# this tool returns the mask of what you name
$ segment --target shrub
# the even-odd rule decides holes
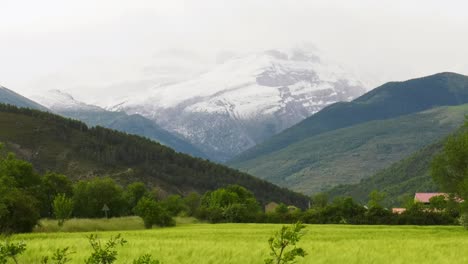
[[[160,264],[160,262],[158,260],[152,259],[152,256],[148,254],[146,254],[133,261],[133,264]]]
[[[149,229],[154,225],[163,226],[161,227],[168,226],[174,226],[175,222],[163,206],[159,203],[151,198],[143,197],[138,203],[134,210],[135,213],[143,219],[145,227]]]
[[[118,236],[112,237],[108,240],[104,246],[102,246],[100,241],[97,240],[97,235],[90,235],[88,238],[92,248],[93,252],[89,258],[85,260],[85,264],[109,264],[114,263],[117,257],[117,251],[114,249],[119,245],[123,246],[127,241],[122,238],[120,234]]]
[[[63,264],[67,263],[71,261],[72,260],[67,257],[73,252],[69,252],[69,248],[67,247],[65,248],[56,250],[53,255],[50,259],[49,258],[48,256],[43,257],[41,263],[44,264]],[[53,262],[49,262],[49,260],[51,260]]]
[[[26,246],[23,242],[15,243],[3,242],[5,243],[0,244],[0,264],[5,264],[7,263],[9,258],[15,262],[15,263],[19,263],[17,259],[18,256],[22,254],[26,250]]]
[[[58,221],[58,226],[62,226],[65,221],[66,220],[70,218],[72,214],[74,205],[72,199],[66,197],[65,194],[60,194],[55,197],[55,198],[53,202],[53,208],[54,214],[56,218]]]
[[[304,257],[307,253],[301,248],[295,247],[304,233],[302,231],[305,227],[301,222],[297,222],[291,226],[284,226],[272,237],[268,241],[271,252],[270,253],[271,258],[265,260],[265,264],[282,264],[293,263],[296,257]],[[290,251],[287,250],[288,247],[293,247]]]

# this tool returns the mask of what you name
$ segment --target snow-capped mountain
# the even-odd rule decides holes
[[[295,50],[288,52],[271,50],[264,52],[251,54],[230,59],[197,77],[180,83],[154,88],[150,92],[129,97],[122,102],[109,108],[113,110],[122,110],[130,114],[140,114],[155,121],[164,128],[182,135],[216,160],[224,161],[281,131],[295,124],[332,103],[351,100],[365,92],[360,82],[338,66],[328,64],[313,54],[302,50]]]
[[[60,90],[54,89],[55,90],[50,90],[41,94],[31,96],[31,98],[36,101],[47,107],[53,111],[57,112],[66,111],[106,111],[102,108],[97,106],[87,104],[77,100],[75,100],[73,96],[67,93]]]
[[[143,136],[154,140],[160,143],[170,147],[178,151],[199,157],[206,158],[207,156],[180,136],[170,132],[162,128],[153,121],[146,118],[140,115],[133,114],[129,115],[124,112],[110,111],[97,106],[84,103],[73,98],[70,94],[57,90],[51,90],[33,97],[37,101],[46,106],[52,111],[58,114],[85,122],[88,126],[101,126],[122,131],[132,134]]]

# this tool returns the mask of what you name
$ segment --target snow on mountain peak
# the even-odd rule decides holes
[[[111,109],[125,111],[132,114],[140,114],[155,121],[166,129],[183,135],[207,152],[211,152],[223,159],[227,159],[306,118],[326,106],[339,101],[349,101],[365,92],[362,83],[339,66],[326,62],[312,51],[301,49],[284,50],[273,50],[232,57],[217,65],[209,71],[189,80],[173,84],[153,88],[147,93],[129,97],[118,105],[114,105]]]
[[[103,109],[93,105],[89,105],[85,103],[75,100],[72,95],[57,89],[53,89],[31,97],[34,100],[54,111],[78,110],[93,111],[98,111]]]

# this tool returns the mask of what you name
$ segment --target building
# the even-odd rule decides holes
[[[427,205],[430,203],[430,199],[437,196],[442,196],[446,197],[447,200],[449,196],[447,193],[415,193],[414,201],[417,202],[419,202]]]

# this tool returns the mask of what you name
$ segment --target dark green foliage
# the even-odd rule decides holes
[[[4,154],[0,153],[0,233],[30,232],[37,222],[39,218],[39,202],[38,197],[40,193],[40,176],[34,172],[32,165],[24,161],[17,159],[11,154]]]
[[[463,199],[461,217],[461,224],[467,228],[466,220],[466,216],[468,213],[468,138],[468,120],[460,132],[448,138],[441,153],[434,158],[431,167],[431,173],[434,180],[443,190],[452,194],[456,197]],[[432,201],[435,203],[440,203],[440,201]]]
[[[430,204],[429,203],[430,209],[434,210],[441,211],[447,208],[448,201],[446,200],[447,198],[443,195],[438,195],[440,196],[435,196],[430,198],[429,200]]]
[[[140,199],[146,196],[150,198],[151,194],[147,189],[143,182],[135,182],[130,184],[126,187],[124,194],[124,200],[126,201],[128,208],[128,213],[132,213],[133,208],[135,207]]]
[[[190,192],[188,195],[183,198],[183,199],[185,206],[186,212],[188,216],[193,216],[196,214],[197,210],[200,206],[201,202],[201,197],[198,193],[194,192]]]
[[[19,264],[18,259],[17,259],[19,255],[23,254],[26,249],[26,244],[22,242],[15,243],[11,243],[7,241],[3,243],[0,243],[0,264],[6,264],[10,258],[14,263]]]
[[[179,152],[186,153],[196,157],[204,158],[208,157],[204,153],[187,141],[174,135],[160,127],[154,122],[140,115],[129,115],[124,112],[114,112],[96,107],[94,110],[85,110],[69,111],[65,110],[58,111],[58,114],[85,122],[88,126],[100,126],[125,132],[131,134],[145,137],[167,146]]]
[[[90,257],[85,260],[85,264],[109,264],[114,263],[117,258],[117,254],[116,247],[120,245],[121,247],[128,242],[122,238],[120,234],[118,236],[112,237],[103,245],[101,243],[97,238],[97,235],[90,235],[88,238],[93,251]]]
[[[386,193],[377,191],[376,189],[369,194],[369,199],[368,206],[369,208],[373,208],[382,207],[382,202],[385,198],[386,197]]]
[[[448,138],[446,142],[442,153],[441,153],[434,158],[431,168],[431,173],[434,179],[443,190],[447,192],[453,193],[466,200],[468,200],[468,122],[466,126],[460,133]]]
[[[311,204],[312,208],[323,208],[327,206],[329,198],[327,193],[320,193],[313,195],[311,198]]]
[[[170,195],[165,199],[161,201],[162,208],[163,206],[171,216],[176,216],[182,212],[187,210],[184,201],[182,197],[178,195]]]
[[[42,258],[42,264],[64,264],[70,262],[71,260],[69,257],[69,256],[74,253],[69,251],[69,247],[64,247],[66,248],[58,249],[57,249],[51,257],[46,256]]]
[[[301,248],[296,246],[296,245],[304,234],[302,230],[306,227],[300,222],[298,222],[290,226],[284,226],[272,237],[268,241],[270,249],[270,254],[271,258],[265,260],[265,264],[281,264],[294,263],[295,257],[304,257],[306,254],[305,250]]]
[[[263,203],[276,200],[306,208],[307,202],[306,197],[221,165],[215,164],[205,160],[178,153],[171,149],[144,138],[130,135],[100,127],[88,128],[84,123],[48,113],[27,109],[22,109],[5,105],[0,105],[0,122],[2,126],[0,133],[0,139],[10,151],[14,152],[20,157],[29,160],[39,172],[52,171],[66,175],[72,180],[85,179],[91,177],[108,175],[123,185],[138,181],[144,182],[149,186],[157,186],[166,193],[181,195],[190,191],[204,192],[232,184],[239,184],[251,190],[259,201]]]
[[[466,229],[468,229],[468,213],[463,213],[460,218],[460,220],[459,220],[461,225]]]
[[[66,220],[70,218],[73,212],[74,204],[72,199],[67,197],[65,194],[60,194],[56,196],[53,202],[53,209],[55,218],[58,220],[58,224],[59,226],[63,226],[63,224]]]
[[[161,263],[157,260],[153,259],[151,255],[147,254],[146,254],[133,261],[133,264],[159,264]]]
[[[253,194],[245,188],[238,185],[230,185],[225,188],[221,188],[214,191],[205,193],[203,197],[202,197],[200,213],[199,217],[206,219],[214,223],[219,222],[254,222],[258,213],[260,212],[260,208]]]
[[[73,191],[73,185],[70,179],[64,175],[50,172],[46,172],[41,178],[42,183],[41,192],[42,192],[41,199],[42,208],[41,211],[41,216],[46,217],[51,217],[53,214],[53,210],[52,206],[55,198],[58,194],[63,194],[68,197],[72,197]]]
[[[143,197],[138,203],[134,209],[135,214],[139,216],[143,219],[145,227],[148,228],[152,228],[153,225],[157,225],[163,227],[170,226],[174,226],[175,222],[168,211],[161,203],[156,201],[153,199],[147,197]]]
[[[288,211],[288,207],[285,204],[281,203],[275,208],[275,213],[280,214],[280,215],[287,214],[289,210]]]
[[[74,185],[74,191],[73,201],[75,205],[75,216],[80,217],[104,217],[103,206],[107,205],[109,209],[108,216],[120,216],[125,213],[127,206],[123,194],[123,189],[112,179],[108,177],[103,178],[96,178],[86,181],[80,181]]]

